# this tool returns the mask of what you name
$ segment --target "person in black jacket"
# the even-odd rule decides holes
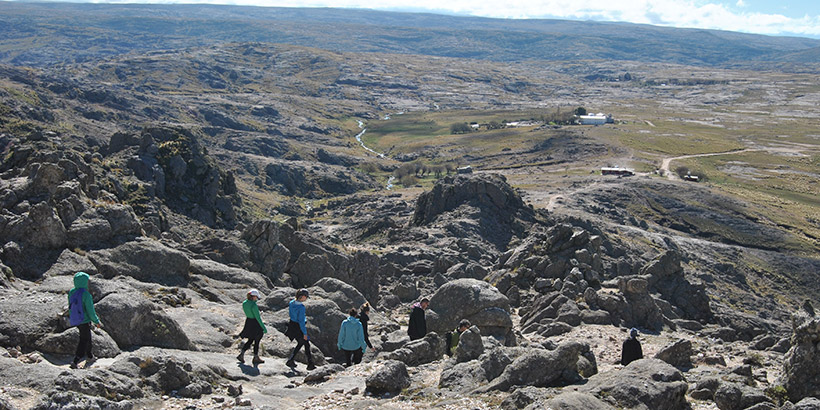
[[[641,345],[637,338],[638,331],[635,327],[630,330],[630,337],[623,342],[622,356],[621,360],[621,364],[625,366],[634,361],[643,358],[642,349]]]
[[[368,328],[370,306],[368,301],[361,306],[359,315],[359,319],[363,327],[364,339],[368,349],[374,349],[369,339]]]
[[[419,302],[415,304],[414,303],[410,316],[408,328],[408,334],[411,340],[415,340],[423,338],[426,335],[427,331],[425,315],[425,311],[429,305],[429,298],[424,298]]]

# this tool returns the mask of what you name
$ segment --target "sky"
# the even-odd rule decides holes
[[[820,38],[820,1],[815,0],[574,0],[360,0],[73,0],[81,2],[106,3],[151,3],[222,4],[279,7],[322,7],[363,8],[381,10],[422,12],[516,19],[552,18],[576,20],[615,21],[677,27],[713,29],[772,35],[784,35]]]

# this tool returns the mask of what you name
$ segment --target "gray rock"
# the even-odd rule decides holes
[[[65,328],[61,320],[61,315],[66,312],[68,303],[67,296],[54,294],[25,292],[17,294],[12,297],[0,299],[0,346],[14,347],[19,346],[26,350],[32,350],[37,348],[36,343],[58,329]]]
[[[97,274],[96,268],[87,256],[79,254],[66,248],[61,253],[57,260],[44,274],[44,276],[60,276],[64,275],[68,276],[72,276],[80,271],[85,272],[92,276]]]
[[[41,339],[37,340],[34,344],[38,351],[48,353],[68,356],[74,354],[79,340],[79,332],[75,326],[60,333],[47,335]],[[95,329],[92,333],[92,352],[95,357],[110,358],[118,355],[122,352],[114,341],[107,333]]]
[[[227,266],[215,261],[204,259],[195,259],[190,261],[190,269],[191,273],[205,276],[212,279],[240,285],[244,288],[248,287],[257,289],[265,293],[270,287],[265,277],[258,273],[252,272],[242,269]]]
[[[337,364],[329,365],[322,366],[310,372],[304,379],[304,383],[320,383],[325,381],[331,377],[334,374],[345,370],[344,366]]]
[[[430,332],[424,338],[407,343],[402,347],[386,355],[386,359],[399,361],[409,366],[416,366],[422,364],[430,363],[441,358],[445,352],[445,342],[435,332]]]
[[[153,346],[189,350],[196,350],[194,346],[176,322],[172,319],[155,304],[136,293],[114,293],[106,296],[96,304],[97,313],[104,326],[104,330],[111,336],[120,348],[127,348],[135,346]]]
[[[763,403],[772,404],[770,399],[761,391],[739,383],[723,382],[714,393],[714,400],[720,410],[742,410]]]
[[[807,397],[820,398],[820,390],[816,387],[820,385],[820,316],[810,316],[805,310],[793,315],[792,322],[793,331],[791,341],[792,348],[785,354],[784,372],[781,382],[788,392],[791,402],[797,402]]]
[[[784,405],[783,409],[786,410],[820,410],[820,399],[812,397],[808,397],[801,400],[795,404],[789,409],[787,409]]]
[[[556,410],[614,410],[615,408],[589,393],[573,392],[563,393],[549,400],[547,400],[543,407],[536,408],[546,408]],[[529,406],[525,409],[535,410],[536,407]]]
[[[501,402],[501,408],[504,410],[512,410],[523,409],[532,404],[537,403],[541,404],[546,399],[547,395],[543,389],[530,386],[526,386],[517,389]]]
[[[320,279],[328,277],[335,277],[336,273],[336,269],[328,261],[327,255],[321,254],[314,254],[302,253],[298,258],[289,272],[295,288],[301,288],[313,286]]]
[[[331,300],[338,305],[343,312],[347,312],[351,308],[359,309],[366,301],[363,295],[354,287],[338,279],[332,278],[323,278],[316,282],[311,290],[313,295]]]
[[[486,282],[473,279],[458,279],[444,285],[432,296],[427,314],[428,329],[442,334],[456,327],[460,320],[467,319],[474,325],[478,326],[483,334],[504,338],[508,337],[512,326],[512,321],[509,315],[509,300],[494,287]],[[456,300],[460,303],[451,303]]]
[[[658,359],[641,359],[631,363],[620,371],[603,373],[590,377],[588,383],[578,388],[579,392],[592,394],[598,397],[607,397],[606,401],[618,407],[627,408],[645,407],[651,409],[660,409],[679,410],[690,409],[685,397],[688,386],[681,372],[670,365]]]
[[[367,377],[365,382],[367,391],[373,394],[393,393],[397,393],[411,385],[410,378],[404,363],[394,360],[388,360],[383,363],[372,373]]]
[[[505,368],[503,373],[485,388],[478,391],[489,391],[496,390],[507,391],[513,386],[527,386],[544,387],[564,384],[568,382],[574,382],[580,379],[577,366],[579,356],[584,347],[582,343],[571,341],[560,344],[556,349],[551,351],[538,349],[529,352],[518,358]]]
[[[178,393],[181,397],[197,399],[204,395],[212,394],[213,390],[211,384],[203,380],[199,380],[188,384],[179,389]]]
[[[176,285],[184,283],[188,278],[190,262],[183,252],[172,249],[155,240],[145,238],[141,238],[135,241],[128,242],[115,248],[91,252],[88,256],[102,275],[109,279],[119,275],[129,276],[141,281],[151,283],[158,283],[168,285]]]
[[[676,367],[681,368],[692,368],[691,356],[693,354],[691,341],[683,339],[679,339],[676,341],[663,347],[655,356],[655,358],[659,359]]]
[[[479,358],[484,351],[484,345],[482,340],[480,331],[477,326],[473,325],[472,327],[465,331],[460,335],[458,345],[455,354],[456,362],[460,363]]]

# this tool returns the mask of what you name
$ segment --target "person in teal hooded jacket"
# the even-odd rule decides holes
[[[255,365],[265,362],[258,356],[259,345],[264,333],[268,333],[266,327],[262,321],[257,302],[260,296],[259,291],[255,289],[251,289],[247,294],[247,298],[242,305],[246,318],[245,324],[240,336],[249,340],[242,346],[240,354],[236,357],[240,363],[244,363],[244,355],[253,343],[254,355],[252,362]]]
[[[71,368],[77,368],[81,359],[85,356],[87,359],[84,367],[88,367],[93,363],[95,359],[92,353],[91,323],[93,323],[99,328],[102,326],[95,312],[93,298],[88,290],[89,276],[86,272],[77,272],[74,277],[74,288],[69,291],[68,295],[70,316],[69,319],[72,326],[77,326],[79,333],[79,341],[75,353]]]
[[[338,337],[337,348],[344,353],[346,364],[349,367],[353,363],[357,364],[361,363],[362,357],[366,350],[367,346],[364,338],[363,325],[357,317],[357,312],[355,308],[349,310],[349,317],[342,322]]]

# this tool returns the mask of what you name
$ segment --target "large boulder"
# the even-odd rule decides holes
[[[347,318],[347,314],[340,309],[338,305],[331,300],[313,296],[305,303],[306,310],[307,322],[306,328],[312,344],[319,348],[325,356],[334,356],[338,350],[337,347],[338,335],[342,321]],[[280,329],[283,333],[289,319],[288,308],[285,307],[274,314],[274,318],[269,327]],[[285,298],[289,301],[293,296]],[[277,303],[274,301],[268,301],[271,303]]]
[[[598,397],[606,397],[605,401],[619,408],[634,408],[638,407],[653,409],[683,410],[690,409],[685,397],[688,385],[682,373],[669,364],[657,359],[642,359],[633,362],[619,371],[602,373],[589,378],[586,384],[578,388],[579,392],[592,394]]]
[[[331,300],[338,305],[343,312],[347,312],[351,308],[359,309],[366,301],[363,295],[354,287],[338,279],[332,278],[323,278],[316,282],[311,290],[311,295]]]
[[[410,366],[414,366],[429,363],[439,359],[444,355],[445,349],[445,342],[436,333],[430,332],[424,338],[409,342],[401,348],[392,352],[388,353],[386,357],[391,360],[398,360]]]
[[[556,410],[614,410],[615,408],[589,393],[571,392],[567,392],[559,395],[547,401],[542,405],[536,402],[526,407],[527,410],[532,410],[544,408]]]
[[[739,383],[727,382],[723,382],[716,390],[714,394],[714,400],[717,406],[721,410],[741,410],[753,407],[759,404],[767,404],[774,408],[774,404],[771,399],[764,394],[761,390]]]
[[[171,285],[183,284],[187,281],[190,267],[190,262],[184,253],[166,246],[156,240],[145,238],[141,238],[135,241],[130,241],[115,248],[89,252],[89,257],[96,267],[100,274],[109,279],[119,275],[129,276],[143,282]]]
[[[584,351],[589,351],[589,346],[576,341],[567,341],[558,346],[555,350],[535,349],[519,357],[504,369],[502,374],[485,388],[479,391],[488,391],[495,390],[508,391],[514,386],[527,386],[544,387],[569,384],[581,380],[578,367],[579,358]]]
[[[66,311],[68,300],[65,294],[23,292],[10,295],[0,299],[0,346],[12,347],[19,346],[25,350],[36,349],[36,343],[61,327],[61,315]]]
[[[209,278],[238,285],[243,288],[249,287],[257,289],[264,292],[271,287],[265,277],[258,273],[239,268],[230,267],[208,259],[195,259],[190,261],[190,272],[193,274],[202,275]]]
[[[466,393],[470,392],[479,386],[495,379],[501,375],[506,367],[512,363],[515,357],[510,355],[507,348],[498,347],[487,350],[476,360],[459,363],[442,371],[439,382],[440,387],[459,392]]]
[[[383,363],[372,373],[367,377],[365,382],[367,391],[373,394],[393,393],[397,393],[411,385],[410,378],[404,363],[394,360],[388,360]]]
[[[119,347],[124,349],[136,346],[153,346],[189,350],[195,350],[195,346],[191,342],[176,321],[172,319],[157,305],[148,300],[139,293],[135,292],[118,292],[107,295],[96,304],[96,311],[106,331],[116,342]]]
[[[484,351],[484,346],[480,331],[475,325],[465,331],[460,335],[459,340],[455,354],[456,361],[459,363],[466,362],[480,357]]]
[[[248,225],[242,233],[241,238],[248,244],[250,255],[251,270],[259,272],[267,276],[274,281],[280,277],[284,271],[291,256],[290,250],[280,243],[279,239],[280,235],[280,226],[277,222],[270,220],[259,220]]]
[[[42,352],[68,356],[74,354],[79,341],[79,332],[76,327],[72,327],[62,332],[54,334],[50,334],[34,342],[36,349]],[[96,357],[110,358],[119,355],[121,351],[114,340],[105,332],[95,329],[92,333],[92,354]]]
[[[692,366],[691,357],[693,353],[691,341],[684,339],[679,339],[676,341],[663,347],[654,357],[679,368],[691,368]]]
[[[793,331],[791,341],[792,346],[785,356],[784,373],[781,382],[786,389],[792,402],[797,402],[806,397],[820,398],[820,354],[820,316],[815,315],[814,310],[809,304],[801,311],[793,316],[792,321]]]
[[[442,334],[455,328],[462,319],[467,319],[481,330],[481,334],[492,336],[502,339],[509,338],[512,326],[512,322],[509,312],[510,308],[509,301],[499,290],[486,282],[474,279],[459,279],[442,285],[430,300],[430,306],[426,313],[428,330]]]

